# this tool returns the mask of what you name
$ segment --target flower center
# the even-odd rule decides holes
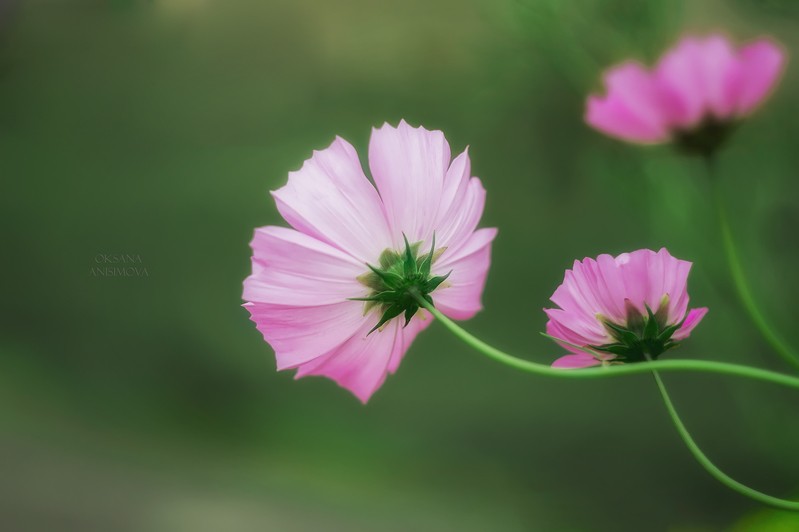
[[[653,313],[649,306],[645,304],[646,314],[642,314],[629,300],[625,298],[625,305],[627,316],[626,323],[622,325],[614,323],[601,315],[597,315],[597,319],[601,322],[615,342],[607,345],[590,347],[598,351],[609,353],[616,355],[614,361],[625,362],[637,362],[644,361],[650,358],[655,359],[664,352],[680,345],[671,339],[672,335],[682,326],[684,319],[675,324],[668,325],[668,311],[669,297],[667,293],[662,299],[658,311]]]
[[[380,328],[386,323],[399,315],[405,314],[405,327],[420,308],[420,298],[432,305],[434,304],[430,294],[444,282],[451,272],[443,276],[431,276],[432,265],[447,248],[435,249],[435,235],[433,235],[431,248],[428,253],[419,255],[420,241],[411,245],[403,234],[405,245],[404,252],[386,248],[378,258],[379,266],[367,265],[370,271],[357,277],[357,281],[372,290],[367,297],[350,299],[364,302],[364,316],[374,309],[378,309],[382,313],[381,318],[369,334]]]
[[[678,149],[686,153],[706,156],[710,156],[719,148],[723,145],[736,125],[734,122],[720,120],[708,114],[698,125],[689,129],[678,130],[674,134],[674,141]]]

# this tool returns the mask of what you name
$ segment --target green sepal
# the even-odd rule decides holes
[[[371,271],[370,271],[355,277],[358,282],[375,291],[379,291],[383,289],[384,285],[382,280],[378,275]]]
[[[383,270],[387,270],[396,263],[400,261],[401,257],[399,253],[394,250],[386,248],[381,254],[378,260],[380,266]]]
[[[631,349],[625,344],[618,343],[616,344],[610,344],[602,346],[589,345],[590,348],[601,352],[606,352],[624,357],[628,355]]]
[[[431,252],[427,253],[418,265],[418,271],[422,278],[425,279],[430,275],[435,247],[435,231],[432,236]]]
[[[663,294],[665,295],[661,298],[660,305],[655,315],[659,328],[663,328],[666,324],[668,320],[668,309],[670,300],[670,296],[667,294]]]
[[[367,336],[373,332],[378,329],[387,322],[395,317],[399,316],[405,310],[402,305],[396,303],[387,308],[378,322],[367,334]]]
[[[446,275],[442,276],[437,276],[430,279],[426,282],[424,288],[425,292],[429,293],[433,291],[451,275],[452,271],[449,271]]]
[[[647,313],[647,317],[646,324],[644,328],[643,339],[654,339],[657,337],[659,328],[657,320],[654,314],[649,306],[645,303],[645,308]]]
[[[668,310],[669,296],[664,294],[657,312],[653,312],[649,306],[644,304],[646,314],[644,315],[634,307],[629,300],[625,300],[625,308],[627,316],[627,322],[623,325],[616,324],[599,314],[596,317],[603,325],[614,341],[606,345],[594,345],[588,346],[593,350],[617,355],[617,362],[639,362],[656,358],[667,350],[677,347],[679,344],[671,339],[673,335],[684,324],[684,319],[676,324],[668,325]]]
[[[406,235],[403,232],[403,237],[405,248],[403,259],[403,271],[405,279],[409,279],[413,277],[417,272],[417,263]]]
[[[403,280],[403,277],[397,274],[390,271],[385,270],[381,270],[367,263],[367,267],[384,283],[389,287],[394,288],[400,286]]]
[[[613,337],[617,339],[620,343],[629,345],[638,342],[639,338],[634,332],[615,324],[602,317],[599,318],[602,323],[610,332]]]
[[[416,304],[410,304],[405,311],[405,323],[403,327],[407,327],[415,313],[419,310],[419,306]]]
[[[679,323],[666,328],[657,336],[656,341],[663,343],[669,341],[673,334],[682,326],[682,322]]]
[[[410,243],[403,232],[404,250],[385,249],[380,255],[378,261],[379,267],[367,264],[369,271],[357,277],[358,281],[370,289],[368,296],[350,299],[364,302],[364,316],[377,307],[383,313],[376,326],[369,331],[369,335],[392,319],[404,313],[406,327],[420,309],[419,298],[434,306],[433,299],[430,294],[441,286],[452,272],[442,276],[430,277],[432,266],[444,250],[435,248],[435,234],[433,234],[430,251],[420,257],[419,252],[422,242]]]
[[[625,297],[625,308],[627,320],[627,329],[639,334],[643,333],[645,322],[641,313],[629,299]]]

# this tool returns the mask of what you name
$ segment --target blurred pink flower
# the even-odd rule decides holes
[[[646,360],[647,356],[655,358],[687,337],[707,312],[708,308],[688,309],[687,279],[692,263],[674,258],[664,247],[658,253],[646,248],[614,257],[603,253],[595,260],[587,257],[582,261],[575,261],[572,269],[566,271],[563,282],[556,290],[550,300],[561,308],[544,309],[549,319],[546,325],[546,332],[572,353],[555,360],[553,368],[579,368],[598,365],[604,362],[633,362]]]
[[[256,229],[253,241],[252,273],[244,282],[243,298],[252,320],[275,352],[278,370],[297,369],[296,378],[312,375],[327,376],[365,402],[395,370],[417,334],[429,325],[432,316],[418,306],[411,292],[419,293],[452,319],[468,319],[481,309],[481,298],[490,262],[490,248],[497,229],[476,229],[484,208],[485,192],[479,179],[471,176],[470,161],[466,150],[451,161],[450,148],[442,132],[412,127],[402,120],[396,129],[387,124],[372,131],[369,147],[369,164],[376,187],[365,176],[354,147],[339,137],[326,149],[314,152],[300,170],[290,173],[287,185],[272,193],[280,213],[293,229],[271,226]]]
[[[612,68],[605,73],[604,78],[607,94],[603,97],[591,94],[587,101],[586,120],[588,124],[609,135],[632,142],[643,143],[682,142],[694,151],[713,150],[723,140],[727,132],[724,126],[748,114],[764,100],[777,81],[784,65],[784,56],[779,46],[768,39],[761,39],[737,49],[722,35],[713,35],[703,38],[687,37],[664,55],[651,71],[637,62],[629,61]]]

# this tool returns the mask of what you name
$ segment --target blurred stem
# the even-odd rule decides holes
[[[769,345],[787,362],[795,368],[799,368],[799,355],[777,334],[759,308],[747,283],[741,261],[732,236],[726,208],[723,199],[720,185],[717,178],[716,171],[715,156],[709,154],[705,159],[713,194],[719,222],[724,250],[733,282],[740,300],[751,319]]]
[[[519,370],[540,375],[570,379],[586,379],[612,377],[633,374],[648,373],[652,371],[685,371],[724,374],[764,381],[780,385],[799,389],[799,378],[772,371],[735,364],[698,360],[660,360],[630,364],[573,370],[552,368],[548,365],[534,362],[515,357],[491,346],[469,333],[444,315],[419,296],[417,300],[420,306],[428,311],[456,336],[469,346],[496,361]]]
[[[721,470],[707,457],[696,443],[680,418],[667,392],[663,382],[657,371],[652,372],[667,410],[679,434],[691,453],[704,469],[717,480],[734,491],[762,503],[782,510],[799,511],[799,502],[782,499],[763,493],[747,486],[733,479]]]

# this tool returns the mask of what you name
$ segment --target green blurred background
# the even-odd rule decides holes
[[[418,338],[401,367],[365,407],[329,380],[275,373],[273,355],[240,306],[241,282],[249,271],[249,242],[254,226],[282,223],[268,194],[308,157],[340,134],[365,154],[371,127],[405,120],[445,132],[455,153],[470,145],[474,172],[489,190],[484,225],[500,227],[482,313],[466,327],[500,348],[546,363],[561,352],[538,334],[545,324],[542,308],[574,258],[663,246],[696,264],[691,281],[693,302],[712,311],[683,349],[668,356],[732,361],[787,371],[759,338],[739,308],[727,276],[700,161],[680,158],[667,148],[636,148],[602,137],[581,122],[585,95],[600,88],[601,69],[630,55],[650,63],[684,32],[726,29],[738,42],[771,33],[795,56],[799,46],[799,4],[791,0],[670,1],[452,0],[268,0],[0,0],[0,126],[2,310],[0,332],[0,530],[229,531],[455,531],[592,530],[624,531],[799,530],[796,518],[763,509],[714,482],[691,458],[669,423],[652,380],[646,376],[568,383],[522,374],[484,359],[435,325]],[[750,280],[765,310],[793,343],[799,341],[796,329],[799,135],[799,69],[792,63],[772,100],[738,131],[719,163]],[[666,380],[697,441],[732,476],[766,491],[787,496],[799,494],[797,394],[760,384],[705,375],[670,374]],[[148,276],[97,278],[89,273],[99,253],[139,254]]]

